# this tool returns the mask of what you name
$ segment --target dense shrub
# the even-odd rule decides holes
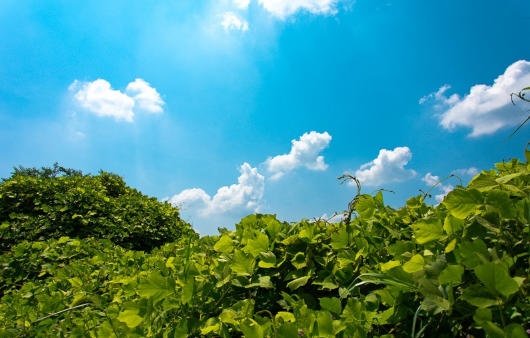
[[[130,249],[149,251],[165,243],[174,241],[190,230],[190,226],[180,219],[178,210],[167,203],[160,202],[155,198],[149,198],[135,189],[128,187],[120,176],[102,171],[97,175],[84,175],[79,171],[63,168],[56,165],[52,168],[33,169],[16,168],[11,177],[0,182],[0,250],[6,250],[24,240],[33,241],[42,241],[63,236],[84,238],[89,237],[110,239],[114,243]]]
[[[349,205],[351,218],[333,225],[323,219],[313,222],[305,220],[292,224],[278,221],[274,215],[251,215],[241,220],[233,232],[221,228],[218,236],[186,236],[155,249],[148,253],[123,249],[108,240],[94,239],[79,240],[66,237],[38,242],[22,241],[0,256],[0,337],[196,337],[251,338],[336,337],[340,338],[459,337],[502,337],[525,338],[530,330],[530,227],[529,222],[530,154],[527,150],[527,164],[516,159],[496,164],[494,169],[480,172],[466,187],[458,186],[437,206],[425,204],[426,194],[410,198],[404,207],[396,210],[384,204],[382,191],[372,195],[358,193]]]

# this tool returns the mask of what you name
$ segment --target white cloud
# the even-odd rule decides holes
[[[300,11],[306,11],[315,14],[336,14],[337,12],[336,5],[339,0],[257,0],[265,9],[273,15],[282,19],[288,16],[296,13]]]
[[[80,82],[76,80],[68,87],[69,91],[77,91],[74,96],[81,107],[99,116],[111,116],[118,120],[124,120],[128,122],[133,122],[134,113],[133,109],[137,103],[139,108],[145,111],[155,113],[159,113],[163,111],[161,107],[164,103],[161,99],[159,93],[146,82],[141,79],[137,79],[129,84],[126,89],[133,97],[112,88],[109,82],[103,79],[98,79],[92,82]]]
[[[525,119],[519,115],[529,109],[523,104],[519,104],[515,107],[511,104],[510,96],[513,92],[517,93],[523,88],[527,87],[530,82],[530,61],[520,60],[509,66],[504,73],[495,79],[492,86],[481,84],[471,87],[469,94],[462,97],[456,94],[447,97],[444,93],[451,87],[447,85],[440,88],[436,93],[432,93],[420,99],[419,103],[422,104],[428,101],[434,101],[435,107],[443,111],[439,116],[441,125],[450,132],[458,127],[468,127],[472,130],[469,136],[475,137],[496,133],[500,128],[516,126]]]
[[[156,89],[151,87],[150,84],[141,79],[137,78],[134,82],[129,83],[125,91],[130,94],[139,107],[144,110],[153,113],[160,113],[164,110],[161,107],[164,103]]]
[[[244,20],[239,18],[235,13],[231,12],[225,12],[222,16],[223,20],[221,23],[222,26],[224,26],[225,30],[235,29],[243,31],[247,31],[248,29],[248,24],[249,23]]]
[[[438,189],[442,191],[444,193],[436,195],[435,194],[435,198],[437,202],[441,202],[447,194],[453,190],[454,190],[454,186],[453,186],[449,184],[444,184],[440,183],[435,187]],[[439,177],[432,175],[429,171],[422,179],[423,183],[424,181],[428,187],[432,187],[440,181]]]
[[[239,169],[241,173],[238,179],[238,183],[230,186],[221,187],[213,198],[207,194],[204,190],[197,188],[187,189],[167,200],[174,205],[180,205],[189,211],[193,211],[200,217],[205,217],[214,214],[219,214],[243,211],[259,212],[260,205],[264,190],[264,177],[258,173],[257,168],[252,168],[248,163],[244,163]]]
[[[310,170],[319,171],[327,170],[328,165],[324,163],[324,157],[317,154],[328,146],[331,140],[331,136],[326,132],[322,133],[312,131],[309,133],[304,133],[299,140],[292,140],[291,153],[268,158],[265,163],[269,171],[275,173],[270,179],[278,179],[285,173],[300,167],[304,167]]]
[[[361,166],[355,173],[356,178],[364,185],[369,186],[379,186],[386,183],[403,181],[415,177],[416,173],[414,170],[404,168],[412,158],[412,153],[408,147],[396,147],[393,151],[384,149],[380,150],[378,157],[372,161]],[[355,183],[349,182],[350,186]]]
[[[244,10],[248,8],[250,1],[251,0],[233,0],[233,3],[240,9]]]
[[[451,172],[454,174],[459,175],[463,175],[474,176],[478,174],[479,172],[479,170],[475,167],[470,167],[472,168],[458,169],[457,169]]]
[[[74,96],[81,105],[84,108],[94,113],[98,116],[111,116],[118,120],[122,119],[132,123],[134,114],[132,110],[134,106],[134,100],[125,94],[117,90],[112,90],[110,83],[102,79],[98,79],[98,80],[81,84],[81,88]],[[76,80],[69,88],[73,90],[80,84]]]

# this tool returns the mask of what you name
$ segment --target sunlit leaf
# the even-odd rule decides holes
[[[334,250],[344,249],[344,248],[348,247],[349,243],[349,236],[345,228],[341,227],[338,232],[336,232],[332,233],[331,238],[331,242],[330,244]]]
[[[254,269],[255,261],[252,255],[246,254],[240,250],[236,250],[233,255],[233,262],[230,266],[230,269],[239,275],[247,276],[252,274]]]
[[[166,297],[174,292],[173,290],[167,282],[166,279],[157,272],[153,272],[148,275],[146,279],[141,281],[136,290],[139,296],[147,298],[153,297],[153,303],[158,303]]]
[[[302,277],[295,279],[287,284],[288,287],[293,291],[297,289],[302,286],[306,285],[308,281],[310,278],[310,276],[306,276]]]
[[[424,244],[436,241],[443,237],[443,228],[438,218],[432,218],[422,219],[413,224],[410,225],[414,232],[415,237],[418,244]]]
[[[276,266],[276,257],[274,253],[270,251],[268,252],[260,252],[259,256],[260,258],[258,265],[263,268],[271,268]]]
[[[228,253],[232,252],[234,248],[234,244],[233,241],[230,236],[226,235],[224,235],[220,237],[220,238],[214,246],[214,250],[218,252],[224,253]]]
[[[133,328],[139,325],[143,320],[143,319],[139,314],[141,309],[140,308],[137,304],[130,302],[126,303],[125,302],[123,309],[119,314],[117,318],[120,321],[125,323],[128,327]]]
[[[360,196],[355,206],[356,211],[358,212],[361,217],[365,219],[369,219],[373,217],[375,215],[376,209],[376,205],[375,201],[372,196],[365,194],[364,194]]]
[[[455,189],[448,194],[442,202],[447,208],[453,216],[461,219],[465,219],[469,214],[475,211],[480,202],[476,199],[476,194],[471,193],[469,190],[459,189]]]
[[[407,262],[403,265],[403,270],[406,272],[411,273],[416,272],[422,270],[425,264],[424,258],[420,255],[416,254]]]
[[[519,287],[518,283],[512,278],[510,276],[504,267],[493,262],[489,262],[478,266],[474,269],[476,275],[482,283],[491,289],[504,296],[508,296],[518,291]]]
[[[255,239],[249,239],[246,246],[242,249],[245,253],[249,253],[254,257],[258,257],[261,252],[265,252],[269,251],[269,239],[267,235],[262,233]]]

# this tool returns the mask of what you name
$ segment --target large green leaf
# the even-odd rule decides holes
[[[241,322],[241,330],[246,338],[263,338],[264,336],[264,332],[262,327],[255,321],[251,319],[247,318]]]
[[[166,278],[162,276],[157,272],[153,272],[148,275],[146,279],[141,281],[136,290],[139,296],[146,298],[153,297],[153,303],[156,304],[165,299],[170,294],[174,293],[174,291],[170,285],[166,280]]]
[[[499,187],[499,184],[495,179],[488,175],[482,174],[480,174],[477,176],[469,183],[468,188],[476,189],[482,192],[487,191],[489,191],[495,188]]]
[[[331,247],[335,250],[343,249],[349,246],[349,237],[348,233],[345,228],[346,227],[342,227],[336,232],[332,233],[331,238],[331,244],[330,242]]]
[[[432,217],[426,219],[422,219],[413,224],[410,225],[414,232],[415,237],[418,244],[424,244],[432,242],[439,240],[443,237],[443,228],[438,218]]]
[[[319,298],[320,305],[322,309],[328,310],[336,316],[338,316],[342,313],[342,309],[341,302],[338,298],[334,297],[321,297],[323,298]]]
[[[230,269],[239,275],[244,276],[248,276],[252,274],[255,266],[255,261],[252,255],[246,254],[240,250],[236,250],[233,255],[233,261],[231,265],[230,264]]]
[[[481,264],[490,261],[490,254],[486,245],[481,239],[477,239],[472,242],[464,242],[458,245],[460,255],[464,258],[461,262],[468,268],[472,269]]]
[[[334,337],[333,332],[333,326],[332,322],[331,315],[328,311],[321,311],[318,315],[316,321],[315,332],[316,330],[317,337],[333,338]]]
[[[464,225],[464,220],[461,219],[453,216],[452,214],[448,215],[444,221],[443,229],[444,229],[446,233],[450,235],[459,232],[463,229]]]
[[[471,304],[475,306],[480,308],[484,308],[492,306],[499,305],[499,300],[498,302],[497,297],[481,285],[475,284],[464,289],[461,298]]]
[[[508,193],[500,190],[492,190],[488,195],[486,199],[486,204],[493,207],[498,210],[503,218],[510,219],[514,219],[517,215],[515,206],[511,201]]]
[[[295,279],[287,284],[288,287],[293,291],[306,284],[310,278],[310,276],[305,276],[303,277],[302,277]]]
[[[299,233],[298,237],[302,240],[306,242],[311,243],[313,242],[317,234],[317,228],[316,224],[311,222],[304,221],[300,224],[303,225],[303,228]]]
[[[139,315],[141,310],[139,305],[131,302],[129,302],[124,304],[123,309],[119,314],[117,318],[120,321],[126,324],[129,328],[133,328],[139,325],[143,321],[143,317]]]
[[[270,251],[268,252],[260,252],[259,256],[260,260],[258,264],[260,268],[271,268],[276,266],[276,257],[274,253]]]
[[[498,293],[504,296],[508,296],[518,291],[519,287],[518,283],[512,278],[510,276],[507,271],[504,267],[493,262],[489,262],[478,266],[474,270],[476,275],[482,283],[492,290],[494,290]]]
[[[414,272],[421,271],[423,268],[425,264],[424,258],[419,254],[416,254],[407,262],[403,265],[403,270],[408,273],[412,273]]]
[[[278,329],[278,333],[277,338],[294,338],[299,337],[299,331],[296,325],[294,324],[288,323],[283,325]]]
[[[376,205],[375,201],[372,196],[365,194],[359,196],[357,203],[355,205],[355,209],[363,219],[369,219],[371,218],[375,215],[376,209]]]
[[[225,253],[229,253],[233,251],[234,249],[234,245],[233,241],[231,237],[227,235],[223,235],[217,242],[214,246],[214,250],[218,252]]]
[[[260,253],[269,251],[269,239],[267,235],[262,233],[255,239],[249,239],[246,246],[242,249],[246,253],[250,253],[253,257],[257,257]]]
[[[480,203],[477,199],[477,195],[468,190],[460,189],[455,189],[448,194],[442,202],[447,208],[453,216],[461,219],[465,219],[468,215],[475,211],[479,204]]]

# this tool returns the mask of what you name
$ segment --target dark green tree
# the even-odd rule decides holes
[[[128,187],[121,176],[101,170],[98,175],[83,175],[81,171],[63,168],[56,163],[53,167],[44,167],[40,169],[19,167],[14,169],[11,178],[3,179],[0,185],[0,250],[7,250],[24,240],[33,241],[44,241],[50,238],[59,238],[63,236],[84,238],[90,237],[111,239],[114,243],[129,249],[150,251],[154,248],[177,239],[191,230],[190,225],[180,219],[179,210],[170,205],[144,195],[135,189]]]

